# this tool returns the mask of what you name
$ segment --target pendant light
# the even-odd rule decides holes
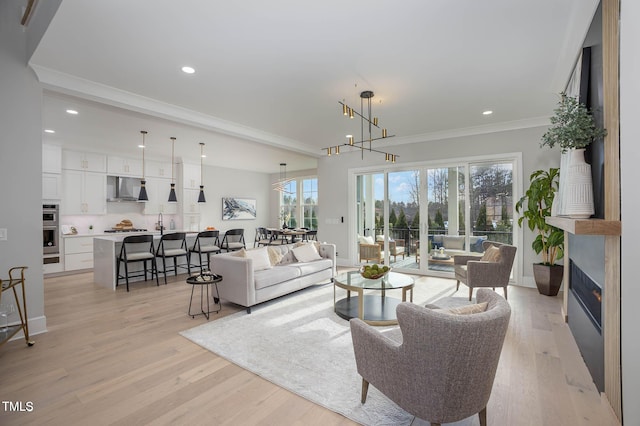
[[[141,186],[139,195],[138,200],[140,202],[144,202],[148,201],[147,191],[146,191],[145,168],[145,159],[144,161],[145,153],[145,137],[148,132],[144,130],[140,132],[142,135],[142,146],[141,144],[142,152],[142,173]]]
[[[200,190],[198,198],[198,203],[205,203],[206,201],[204,193],[203,176],[203,169],[202,165],[204,156],[203,151],[204,143],[200,142],[201,151],[200,160]]]
[[[170,192],[168,200],[168,202],[173,203],[177,202],[176,191],[175,193],[174,171],[174,146],[176,138],[174,137],[170,137],[172,143],[171,166],[171,175]]]

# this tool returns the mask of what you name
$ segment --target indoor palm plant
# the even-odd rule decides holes
[[[564,253],[564,235],[563,231],[546,223],[545,218],[551,215],[551,206],[555,195],[558,189],[559,177],[559,168],[551,168],[547,170],[537,170],[531,174],[529,187],[522,198],[516,203],[516,211],[523,214],[518,220],[518,224],[521,228],[525,219],[529,229],[537,234],[531,246],[537,254],[542,254],[542,263],[533,264],[534,276],[539,292],[546,295],[556,296],[562,283],[563,265],[557,265],[556,261],[562,258]]]

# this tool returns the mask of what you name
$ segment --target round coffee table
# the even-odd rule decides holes
[[[340,274],[334,278],[334,310],[338,316],[347,320],[354,318],[359,318],[371,325],[379,326],[397,324],[396,308],[399,303],[406,301],[406,294],[410,289],[410,301],[413,301],[414,280],[411,276],[394,272],[390,272],[384,277],[377,279],[364,279],[357,270]],[[402,289],[402,300],[386,296],[387,290],[395,290]],[[347,296],[336,301],[336,287],[347,290]],[[381,294],[364,294],[364,290],[377,291]],[[352,291],[357,292],[356,296],[351,296]]]

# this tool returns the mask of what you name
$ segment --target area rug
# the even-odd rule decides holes
[[[410,425],[414,418],[380,393],[376,388],[370,386],[366,403],[360,404],[361,388],[361,378],[357,373],[348,321],[337,316],[333,310],[333,284],[314,286],[254,307],[250,315],[243,311],[199,326],[180,333],[184,337],[228,360],[264,378],[313,402],[364,425]],[[435,302],[443,297],[454,296],[454,304],[467,303],[462,290],[454,294],[455,281],[435,278],[421,279],[414,288],[414,303],[425,304]],[[347,294],[343,290],[337,289],[339,298]],[[397,327],[378,327],[381,332]]]

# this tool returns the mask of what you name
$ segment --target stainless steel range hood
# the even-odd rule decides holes
[[[141,178],[114,176],[107,176],[107,202],[137,202],[141,184]]]

